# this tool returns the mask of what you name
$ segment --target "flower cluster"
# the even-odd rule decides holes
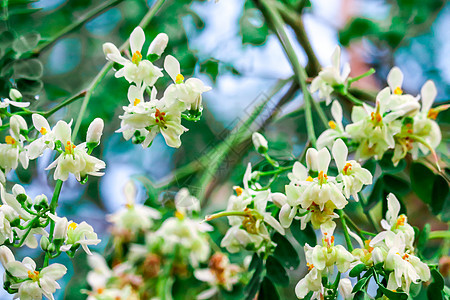
[[[56,257],[65,251],[71,258],[80,246],[90,255],[89,245],[97,245],[100,241],[90,225],[85,222],[77,224],[64,218],[60,218],[50,213],[50,208],[46,195],[38,195],[33,199],[28,196],[22,186],[16,184],[12,190],[12,194],[8,193],[4,187],[0,184],[2,204],[0,210],[0,255],[2,264],[7,272],[5,286],[8,292],[15,294],[22,299],[41,299],[43,294],[49,299],[53,299],[53,294],[59,286],[56,281],[66,273],[66,269],[63,265],[57,264],[45,265],[40,269],[36,269],[36,264],[31,258],[27,257],[21,262],[16,261],[11,251],[7,246],[20,247],[24,245],[30,248],[38,248],[38,241],[36,236],[40,236],[40,248],[50,257]],[[50,242],[49,233],[44,229],[50,224],[51,220],[55,220],[55,227]]]
[[[332,152],[338,173],[336,177],[327,175],[331,157],[327,148],[323,148],[318,151],[313,148],[308,149],[306,153],[306,167],[299,162],[295,162],[293,166],[292,173],[288,174],[291,183],[285,187],[286,195],[281,194],[277,199],[276,204],[281,208],[279,216],[281,224],[286,228],[290,227],[293,219],[298,217],[301,221],[301,226],[303,230],[310,221],[315,229],[323,225],[332,226],[328,223],[339,216],[333,211],[336,209],[344,209],[351,195],[358,202],[358,194],[362,189],[364,185],[368,185],[372,183],[372,174],[358,163],[354,160],[348,160],[348,148],[340,138],[333,143]]]
[[[174,216],[166,217],[161,222],[163,215],[156,209],[136,203],[136,187],[132,182],[128,182],[124,189],[127,200],[125,207],[107,218],[112,224],[112,231],[115,241],[115,249],[114,268],[110,268],[102,256],[96,254],[88,259],[92,270],[88,275],[88,283],[92,286],[92,291],[86,291],[90,299],[104,299],[110,297],[124,299],[132,299],[161,297],[161,290],[153,287],[165,284],[173,284],[172,278],[186,279],[195,277],[198,281],[207,283],[208,288],[197,292],[198,299],[207,299],[221,290],[231,290],[239,280],[240,267],[230,263],[228,257],[219,252],[211,255],[210,243],[208,234],[213,228],[196,217],[200,208],[198,200],[185,188],[181,189],[174,197],[175,211]],[[209,267],[202,268],[207,262]]]
[[[380,91],[377,96],[375,108],[362,102],[362,106],[354,106],[352,111],[351,118],[352,123],[344,127],[342,123],[342,109],[337,101],[333,101],[331,112],[335,120],[329,122],[330,128],[321,134],[317,142],[318,147],[331,147],[336,138],[348,139],[357,149],[356,158],[367,159],[372,158],[381,159],[386,151],[393,150],[394,154],[392,160],[395,165],[409,153],[416,159],[420,152],[427,154],[431,151],[434,155],[434,150],[439,144],[441,140],[441,131],[435,120],[440,111],[447,109],[450,105],[442,105],[432,109],[433,102],[438,92],[433,82],[429,80],[423,85],[420,95],[414,96],[404,93],[402,89],[403,79],[403,74],[397,66],[389,72],[387,80],[389,86]],[[351,96],[348,92],[348,88],[353,80],[344,81],[349,72],[349,68],[345,67],[342,76],[339,69],[340,51],[338,47],[332,58],[334,66],[323,69],[311,84],[311,92],[319,90],[319,97],[327,100],[327,104],[331,103],[331,93],[335,92],[342,95]]]
[[[221,242],[221,246],[226,248],[229,252],[234,253],[242,249],[254,251],[265,251],[274,246],[271,240],[267,225],[284,235],[284,229],[278,221],[266,210],[268,201],[270,201],[274,195],[268,190],[260,190],[261,186],[257,184],[250,185],[252,182],[252,170],[251,165],[249,163],[243,178],[243,188],[238,186],[234,187],[236,194],[231,196],[228,201],[228,206],[226,211],[218,214],[206,217],[206,220],[210,220],[220,216],[228,216],[230,227]]]
[[[141,143],[144,148],[148,147],[158,133],[162,134],[168,146],[178,148],[181,144],[180,136],[188,129],[181,125],[181,119],[197,120],[201,116],[202,106],[202,94],[212,89],[196,78],[185,79],[180,70],[180,65],[177,59],[170,55],[165,56],[164,69],[174,82],[166,88],[162,98],[157,99],[157,91],[154,86],[159,77],[163,76],[162,69],[152,64],[161,57],[168,43],[168,36],[162,32],[152,41],[145,60],[141,53],[145,38],[145,34],[141,27],[136,27],[131,35],[130,40],[131,60],[123,57],[117,47],[110,43],[105,43],[103,47],[106,58],[114,63],[116,70],[115,77],[124,77],[131,84],[128,91],[129,105],[123,107],[125,113],[120,116],[121,122],[121,128],[116,132],[122,132],[126,140],[133,138],[134,142]],[[149,102],[144,99],[146,91],[149,95]]]

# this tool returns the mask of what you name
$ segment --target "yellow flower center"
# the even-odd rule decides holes
[[[184,214],[179,211],[176,211],[175,214],[176,218],[180,219],[178,220],[183,220],[184,218]]]
[[[371,115],[371,120],[376,123],[380,123],[382,121],[382,117],[380,113],[378,111],[376,112],[372,112]]]
[[[306,179],[306,181],[311,182],[313,182],[313,178],[311,176],[307,176],[309,177]]]
[[[405,215],[400,215],[396,222],[396,225],[399,226],[404,226],[406,219]]]
[[[394,91],[394,94],[397,95],[402,95],[403,93],[403,89],[402,91],[401,87],[396,87]]]
[[[132,62],[137,65],[139,64],[139,63],[142,59],[142,54],[138,51],[137,51],[133,54],[132,58]]]
[[[68,229],[75,230],[77,227],[78,226],[77,223],[73,222],[68,225]]]
[[[38,131],[43,135],[47,134],[47,129],[43,127]]]
[[[337,126],[335,122],[333,121],[329,121],[328,124],[331,129],[336,129],[336,125]]]
[[[18,142],[11,136],[6,136],[5,138],[5,142],[10,145],[14,145]]]
[[[155,119],[156,123],[158,123],[161,125],[159,126],[164,126],[165,122],[165,119],[164,118],[166,114],[165,112],[160,112],[159,108],[158,110],[157,108],[155,114]]]
[[[307,263],[308,271],[311,271],[314,267],[314,265],[309,263]]]
[[[184,80],[184,76],[182,74],[178,74],[176,77],[176,81],[175,79],[176,84],[181,84]]]
[[[369,239],[370,240],[366,240],[364,241],[366,249],[371,253],[374,249],[374,248],[370,246],[370,244],[371,240]]]
[[[318,177],[319,183],[322,184],[327,182],[327,174],[322,171],[320,171]]]
[[[28,271],[28,278],[32,279],[33,281],[37,281],[39,278],[39,271]]]
[[[428,112],[427,117],[434,120],[437,118],[439,111],[438,111],[435,109],[431,108]]]
[[[136,98],[135,99],[133,103],[134,106],[138,105],[141,101],[140,99]]]
[[[238,196],[240,196],[243,192],[243,188],[239,187],[236,187],[234,188],[237,195]]]
[[[74,154],[74,148],[76,147],[71,141],[67,141],[67,143],[65,147],[65,153],[68,154]]]
[[[346,163],[346,164],[343,169],[343,173],[345,174],[349,174],[347,173],[352,170],[352,164],[350,163]]]

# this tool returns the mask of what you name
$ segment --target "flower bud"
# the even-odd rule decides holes
[[[378,264],[379,263],[384,262],[384,259],[382,251],[378,248],[376,246],[372,252],[372,258],[374,265]]]
[[[43,194],[40,195],[36,196],[34,201],[34,205],[37,210],[49,208],[48,201],[47,197]]]
[[[271,195],[271,199],[274,204],[278,207],[280,208],[285,204],[287,203],[287,196],[282,193],[272,193]]]
[[[21,101],[22,99],[22,94],[16,89],[11,89],[9,93],[9,96],[11,100],[16,101]]]
[[[103,44],[103,51],[106,57],[111,54],[112,55],[119,55],[120,57],[120,52],[117,47],[113,44],[108,42]]]
[[[265,139],[263,135],[257,132],[254,132],[252,135],[252,140],[255,148],[259,153],[263,154],[267,152],[268,148],[268,143],[266,139]]]
[[[352,290],[353,289],[351,281],[347,278],[344,278],[339,281],[339,291],[341,295],[344,300],[353,299]]]
[[[10,127],[13,137],[17,139],[20,137],[20,131],[23,130],[28,130],[28,127],[26,122],[24,118],[18,115],[13,115],[10,120]]]
[[[87,133],[86,142],[89,143],[94,143],[98,145],[100,141],[103,131],[104,126],[104,122],[101,118],[97,118],[93,120],[89,126]]]
[[[66,217],[62,217],[64,218],[59,218],[56,220],[54,234],[54,239],[57,240],[63,240],[65,239],[67,235],[68,225],[68,221]]]
[[[0,261],[4,268],[6,268],[6,265],[11,262],[16,260],[11,250],[6,246],[0,246]]]
[[[48,248],[50,244],[49,240],[46,236],[42,236],[40,240],[40,246],[43,251],[46,251]]]
[[[150,45],[148,50],[147,57],[152,56],[159,58],[162,54],[167,46],[169,38],[167,34],[163,33],[159,33],[155,38]]]

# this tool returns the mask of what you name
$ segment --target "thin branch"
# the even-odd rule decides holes
[[[108,0],[110,1],[105,1],[97,7],[89,11],[85,14],[77,21],[72,23],[58,32],[57,34],[45,42],[38,45],[33,51],[33,53],[38,54],[50,46],[59,39],[80,27],[85,23],[94,18],[102,13],[106,10],[124,1],[125,0]]]

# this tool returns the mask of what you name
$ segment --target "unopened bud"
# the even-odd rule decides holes
[[[45,236],[42,236],[40,240],[40,245],[42,250],[45,251],[47,250],[50,244],[50,243],[49,239]]]
[[[47,197],[43,194],[42,194],[35,197],[34,205],[37,210],[44,209],[49,208],[48,201]]]
[[[272,193],[270,196],[272,201],[276,206],[280,208],[285,204],[287,203],[287,196],[282,193]]]
[[[97,118],[93,120],[89,126],[87,133],[86,142],[89,143],[94,143],[98,145],[100,141],[103,131],[104,126],[104,122],[101,118]]]
[[[11,250],[6,246],[0,246],[0,261],[4,268],[6,268],[6,265],[11,262],[16,260]]]
[[[63,217],[64,218],[58,218],[55,224],[54,237],[55,240],[63,240],[66,238],[67,234],[68,226],[68,222],[67,218]]]
[[[23,198],[23,202],[24,201],[27,199],[23,196],[24,194],[26,198],[26,193],[26,192],[24,188],[20,185],[19,184],[15,184],[12,189],[12,192],[13,194],[16,198],[20,196],[21,197]],[[18,198],[17,200],[19,200]]]
[[[149,60],[153,61],[160,57],[164,51],[167,46],[169,38],[167,34],[163,33],[159,33],[155,38],[150,45],[148,50],[147,57]]]
[[[106,57],[108,58],[108,55],[121,55],[119,50],[118,49],[114,44],[108,42],[103,44],[103,51]]]
[[[263,135],[257,132],[254,132],[252,135],[252,140],[255,148],[259,153],[263,154],[267,152],[268,148],[268,143],[266,139],[265,139]]]
[[[10,128],[14,138],[19,138],[21,129],[22,130],[28,130],[28,127],[26,122],[24,118],[18,115],[13,115],[10,119]]]
[[[346,300],[353,299],[353,297],[352,293],[353,287],[351,282],[350,279],[346,278],[344,278],[339,281],[339,291],[343,299]]]
[[[9,93],[9,96],[11,100],[16,101],[21,101],[22,99],[22,94],[16,89],[11,89]]]

